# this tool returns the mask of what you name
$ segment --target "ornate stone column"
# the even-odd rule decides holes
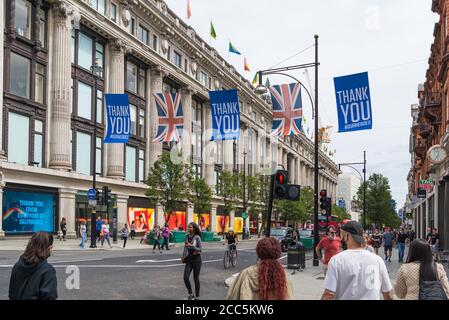
[[[5,183],[2,181],[0,181],[0,208],[3,208],[3,188],[5,187]],[[3,230],[2,221],[4,219],[0,219],[0,240],[6,239],[5,238],[5,234]]]
[[[109,42],[110,55],[109,74],[109,84],[108,93],[123,94],[125,85],[124,62],[124,55],[126,51],[125,44],[119,39],[114,39]],[[115,179],[122,180],[124,176],[124,145],[120,143],[108,144],[107,153],[107,177]]]
[[[216,225],[217,207],[216,205],[212,204],[211,208],[210,217],[210,223],[211,231],[214,232],[215,232],[217,226]]]
[[[184,163],[190,163],[191,157],[191,148],[192,142],[191,144],[192,130],[192,92],[191,87],[187,86],[182,88],[181,95],[182,93],[182,103],[184,118],[184,128],[183,133],[181,138],[182,140],[182,148]]]
[[[127,223],[127,212],[129,195],[119,194],[117,194],[116,198],[117,206],[117,227],[120,231],[120,228],[124,226],[125,223]]]
[[[150,91],[150,97],[147,98],[150,100],[149,118],[150,116],[150,143],[151,147],[148,159],[150,168],[153,168],[154,163],[162,152],[162,142],[152,142],[157,133],[158,123],[158,116],[157,112],[156,103],[153,95],[156,93],[162,93],[163,76],[163,72],[160,66],[154,66],[151,68]]]
[[[66,218],[67,226],[67,233],[66,237],[69,239],[73,239],[76,238],[76,234],[75,211],[75,199],[77,190],[71,189],[59,189],[59,217],[58,222],[64,217]],[[58,229],[59,231],[59,224]]]
[[[194,222],[194,207],[189,203],[187,207],[187,213],[186,220],[186,224],[189,224],[190,222]]]
[[[70,156],[71,123],[70,106],[71,70],[71,17],[74,9],[64,1],[57,1],[53,6],[53,41],[52,45],[53,55],[51,68],[52,72],[52,81],[50,98],[51,104],[51,115],[50,156],[49,167],[54,169],[63,170],[69,170],[72,168]]]

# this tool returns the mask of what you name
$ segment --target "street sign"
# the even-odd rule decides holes
[[[338,202],[338,206],[341,208],[346,208],[346,204],[344,199],[339,199]]]
[[[419,188],[422,189],[427,190],[431,190],[433,186],[433,180],[429,179],[421,179],[419,182]]]
[[[418,192],[417,197],[423,199],[425,199],[427,194],[426,190],[424,189],[419,189]]]
[[[95,200],[97,196],[97,193],[96,189],[89,189],[87,193],[88,199],[91,200]]]
[[[90,206],[96,206],[97,204],[97,200],[95,199],[89,199],[88,202]]]

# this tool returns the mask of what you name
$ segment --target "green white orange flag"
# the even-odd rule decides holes
[[[188,20],[191,16],[192,15],[191,10],[190,0],[188,0],[187,3],[187,18]]]
[[[259,74],[257,71],[252,81],[252,83],[255,87],[258,83],[259,81]]]

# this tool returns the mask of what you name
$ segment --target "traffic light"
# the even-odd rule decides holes
[[[274,192],[274,199],[283,199],[285,198],[287,194],[288,182],[288,172],[284,170],[277,170],[276,175],[275,173]]]
[[[102,204],[103,203],[103,199],[102,195],[101,190],[99,190],[98,188],[94,190],[96,190],[96,200],[98,204]]]
[[[103,205],[108,205],[110,203],[111,191],[108,186],[103,186],[102,191],[103,201]]]
[[[320,209],[321,211],[325,211],[327,207],[327,191],[326,189],[322,189],[320,192]]]

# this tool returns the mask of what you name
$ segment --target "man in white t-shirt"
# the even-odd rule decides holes
[[[350,221],[341,227],[341,239],[347,242],[348,249],[332,257],[328,265],[328,269],[324,284],[325,289],[321,299],[326,300],[380,300],[380,291],[382,293],[384,300],[393,300],[392,286],[385,263],[382,258],[364,249],[365,241],[363,236],[364,231],[361,225],[355,221]]]

